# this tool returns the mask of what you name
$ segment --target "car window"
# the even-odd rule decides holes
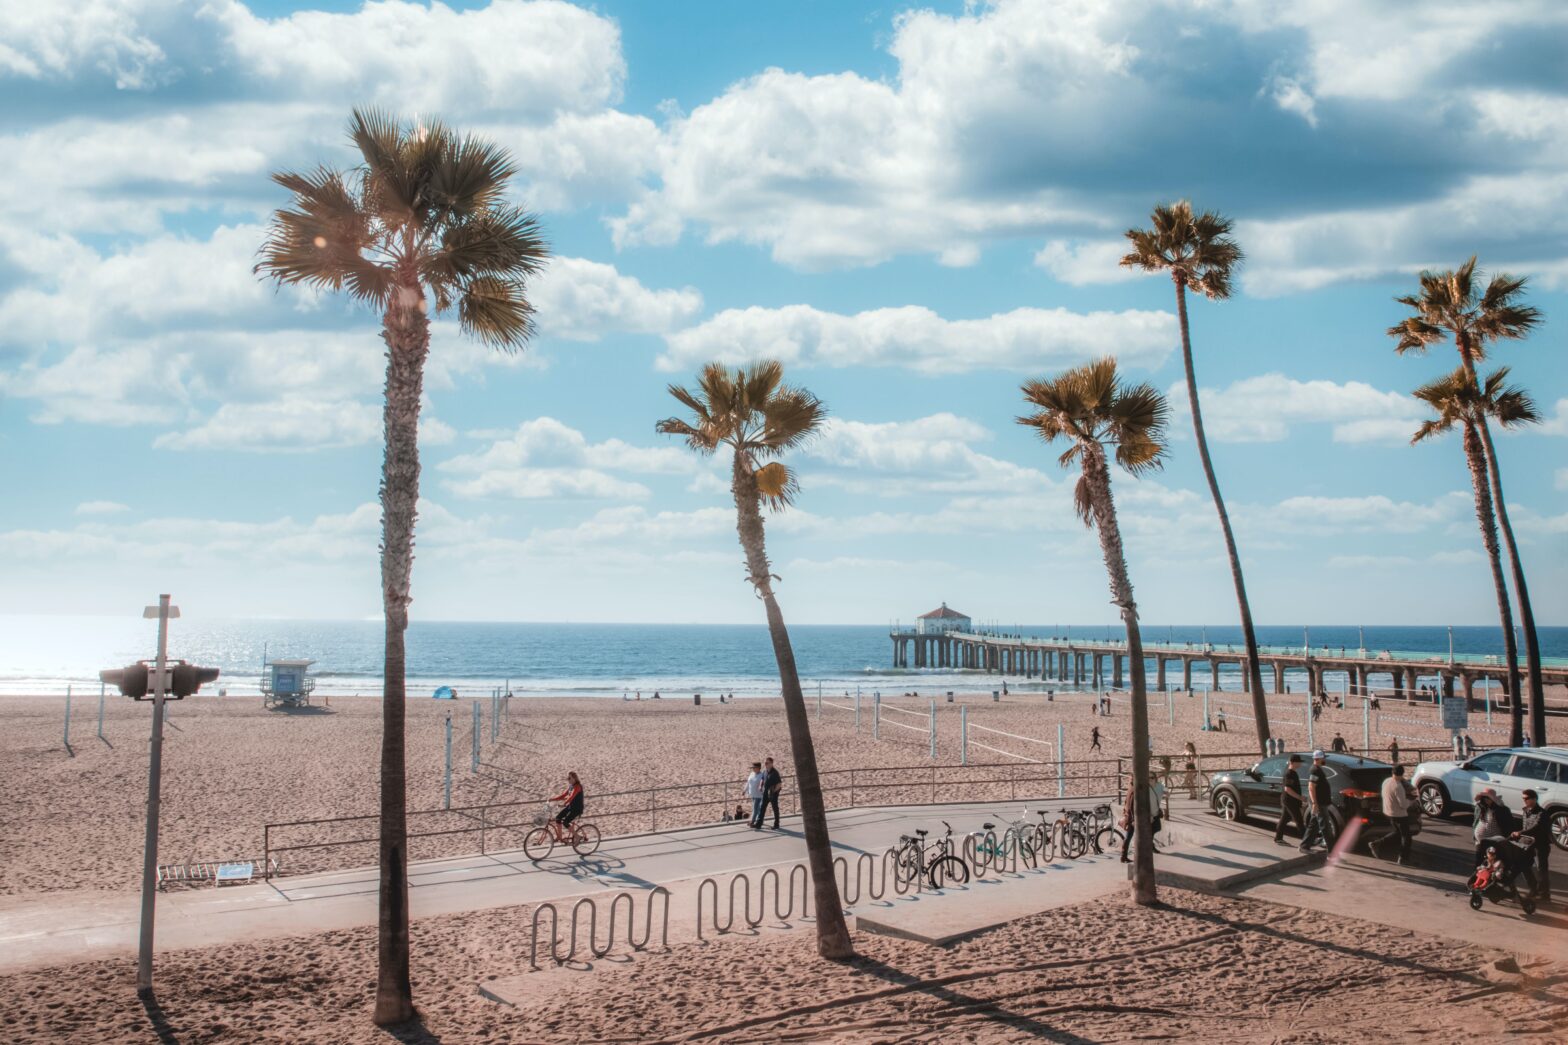
[[[1257,772],[1264,778],[1282,778],[1286,761],[1285,757],[1275,757],[1261,762],[1255,767]]]
[[[1556,782],[1558,778],[1557,765],[1544,759],[1522,755],[1516,758],[1511,775],[1536,780]]]
[[[1501,772],[1506,768],[1508,761],[1512,756],[1505,752],[1490,752],[1473,759],[1469,764],[1469,768],[1489,772]]]

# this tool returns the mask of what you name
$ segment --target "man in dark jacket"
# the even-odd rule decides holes
[[[1288,822],[1293,822],[1304,838],[1305,829],[1303,817],[1303,800],[1299,770],[1302,761],[1299,754],[1291,754],[1282,777],[1281,810],[1277,821],[1274,840],[1279,844],[1284,844],[1284,832]]]
[[[762,811],[758,819],[759,824],[770,805],[773,813],[773,819],[772,828],[776,830],[780,828],[780,817],[779,798],[782,787],[782,778],[774,763],[774,759],[770,757],[765,760],[764,768],[765,778],[764,802]]]
[[[1538,880],[1534,887],[1535,898],[1541,902],[1550,902],[1550,887],[1549,854],[1553,844],[1550,817],[1538,802],[1538,794],[1532,789],[1524,789],[1522,793],[1523,804],[1518,830],[1512,833],[1511,837],[1522,842],[1525,838],[1533,839],[1531,858],[1535,863]]]

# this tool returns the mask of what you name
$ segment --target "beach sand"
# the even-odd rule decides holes
[[[423,1026],[388,1035],[370,1024],[376,936],[371,928],[160,956],[157,1006],[144,1010],[131,989],[134,961],[104,961],[0,977],[0,1037],[18,1045],[115,1042],[462,1043],[545,1042],[1009,1042],[1026,1041],[1383,1042],[1394,1040],[1562,1041],[1568,1022],[1554,984],[1568,969],[1563,963],[1521,961],[1527,980],[1498,970],[1506,953],[1308,911],[1162,889],[1163,907],[1139,908],[1120,895],[1036,915],[944,949],[857,933],[858,959],[844,966],[818,959],[810,929],[762,938],[729,937],[623,961],[603,961],[591,972],[534,974],[538,991],[514,1009],[483,998],[479,985],[525,968],[526,907],[424,919],[414,925],[414,984]]]
[[[793,772],[781,703],[768,698],[694,707],[689,697],[640,702],[589,698],[514,698],[498,742],[489,741],[489,700],[483,700],[482,771],[471,773],[471,707],[421,698],[408,701],[408,807],[432,810],[442,805],[444,719],[453,712],[453,806],[540,799],[562,790],[566,770],[576,769],[607,834],[649,829],[647,817],[599,817],[595,798],[614,791],[720,781],[734,784],[664,793],[659,818],[659,827],[714,821],[737,799],[749,762],[772,754],[786,774]],[[257,698],[200,697],[172,703],[165,741],[160,860],[165,863],[259,857],[264,823],[376,813],[381,701],[339,697],[332,707],[297,713],[263,709]],[[70,752],[64,747],[62,698],[5,698],[5,728],[0,732],[1,894],[31,894],[70,889],[133,890],[139,883],[151,705],[111,696],[106,707],[103,741],[96,736],[96,700],[74,702]],[[955,765],[960,761],[958,705],[968,706],[972,762],[1015,763],[1024,774],[1043,771],[977,745],[1050,761],[1052,749],[985,732],[990,728],[1054,743],[1059,722],[1066,726],[1068,761],[1101,757],[1089,749],[1090,730],[1098,726],[1107,758],[1131,754],[1128,696],[1113,694],[1111,717],[1094,716],[1089,694],[1013,695],[996,704],[987,692],[938,704],[938,763]],[[810,696],[813,734],[822,771],[907,766],[921,786],[872,793],[877,801],[929,801],[928,698],[886,697],[880,740],[872,740],[870,698],[864,698],[860,733],[850,712],[826,706],[819,721]],[[1176,754],[1189,739],[1204,753],[1236,753],[1212,766],[1244,764],[1255,744],[1239,693],[1226,693],[1230,733],[1201,732],[1202,696],[1177,695],[1175,727],[1159,702],[1149,712],[1157,752]],[[1306,745],[1301,696],[1271,697],[1275,732],[1295,748]],[[288,868],[373,865],[373,846],[288,855]],[[1316,724],[1315,741],[1326,748],[1336,729],[1357,746],[1362,736],[1361,709],[1329,710]],[[1384,729],[1441,740],[1442,731],[1395,720],[1406,716],[1435,722],[1431,705],[1406,708],[1384,697]],[[283,842],[374,836],[373,823],[278,833]],[[413,857],[478,850],[477,833],[415,843]],[[990,797],[979,789],[952,784],[937,793],[943,799]],[[487,844],[516,849],[520,832],[489,832]],[[450,816],[413,819],[414,832],[451,826]],[[1091,788],[1101,794],[1114,786],[1108,767]],[[1554,741],[1568,740],[1568,723],[1554,719]],[[980,772],[953,770],[947,780],[974,779]],[[830,806],[848,803],[845,791],[829,794]],[[516,811],[513,823],[531,816],[531,806]],[[857,801],[868,801],[863,775]]]

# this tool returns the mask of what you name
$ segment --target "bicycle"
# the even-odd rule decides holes
[[[580,857],[588,857],[598,850],[601,840],[600,831],[594,824],[579,820],[575,820],[565,828],[549,814],[541,813],[534,819],[534,827],[524,836],[523,849],[530,861],[537,863],[549,857],[557,843],[570,845]]]
[[[951,826],[943,820],[946,835],[929,846],[925,846],[925,836],[929,833],[924,829],[916,829],[914,836],[901,835],[895,853],[894,872],[896,881],[902,888],[916,883],[923,877],[928,881],[932,889],[939,890],[948,882],[963,884],[969,880],[969,870],[963,861],[954,855]]]
[[[1020,859],[1032,864],[1035,858],[1036,846],[1036,835],[1033,825],[1027,820],[1028,814],[1026,809],[1021,818],[1010,823],[999,838],[993,833],[998,824],[991,822],[983,822],[981,831],[971,834],[975,841],[975,853],[977,857],[985,857],[997,862],[1015,855]],[[998,819],[1005,820],[1006,816],[998,815]]]
[[[1112,849],[1120,850],[1126,836],[1115,824],[1111,816],[1111,805],[1101,804],[1092,808],[1095,852],[1102,854]]]

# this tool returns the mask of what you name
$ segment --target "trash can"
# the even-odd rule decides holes
[[[993,702],[1000,702],[1000,690],[993,690],[992,692]]]
[[[946,696],[946,702],[950,703],[954,702],[954,691],[947,691]]]
[[[694,704],[700,706],[701,702],[701,693],[694,693]]]

